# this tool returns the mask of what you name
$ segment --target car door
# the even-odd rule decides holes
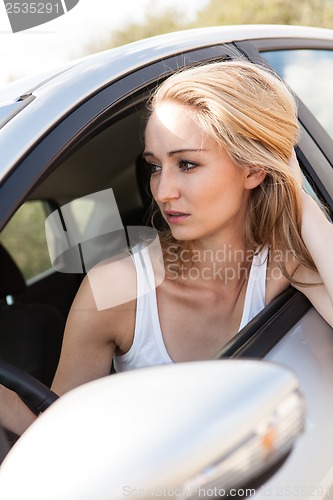
[[[264,357],[268,360],[288,366],[293,369],[299,379],[307,401],[307,423],[306,432],[284,466],[273,476],[259,487],[255,497],[271,497],[312,498],[316,496],[322,498],[332,498],[333,478],[331,473],[333,454],[328,444],[333,436],[332,418],[333,406],[331,391],[333,348],[333,331],[314,309],[307,304],[305,299],[289,289],[290,297],[289,307],[286,302],[279,310],[273,311],[274,320],[270,320],[261,328],[256,328],[251,332],[251,324],[242,332],[239,339],[234,339],[233,344],[224,350],[224,356]],[[333,45],[326,40],[287,39],[257,40],[252,43],[237,43],[238,48],[244,52],[250,60],[269,65],[285,80],[295,94],[298,102],[301,133],[297,150],[299,159],[305,176],[305,189],[326,206],[328,216],[332,216],[333,174],[333,134],[331,109],[333,104]]]

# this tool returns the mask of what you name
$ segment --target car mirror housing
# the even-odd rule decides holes
[[[8,500],[20,498],[44,499],[47,491],[47,500],[67,500],[115,499],[127,497],[148,498],[165,495],[180,498],[198,498],[213,491],[227,493],[233,488],[240,488],[276,464],[289,453],[304,427],[305,417],[305,402],[294,374],[281,366],[269,362],[246,360],[217,360],[183,363],[142,369],[110,376],[86,384],[71,391],[60,398],[25,432],[6,457],[0,469],[0,497]]]

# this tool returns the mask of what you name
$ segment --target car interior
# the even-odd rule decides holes
[[[60,353],[65,322],[72,302],[84,276],[84,272],[59,272],[53,268],[49,256],[46,269],[26,278],[23,273],[27,263],[20,263],[20,255],[16,256],[17,248],[24,248],[24,257],[36,261],[41,258],[41,246],[46,246],[46,241],[36,241],[24,230],[19,234],[21,228],[25,229],[33,221],[29,220],[20,225],[15,224],[15,214],[0,235],[0,266],[2,278],[0,289],[1,308],[0,313],[0,348],[3,359],[12,363],[35,377],[46,385],[50,386],[55,372]],[[85,239],[84,233],[89,233],[89,227],[97,224],[100,220],[99,207],[91,203],[87,196],[112,188],[123,226],[150,225],[147,213],[150,204],[144,170],[140,160],[142,149],[141,133],[142,127],[142,113],[137,110],[126,115],[97,133],[63,161],[32,191],[20,211],[32,203],[38,203],[43,207],[45,218],[62,206],[70,204],[73,217],[71,228],[76,224],[81,232],[82,239]],[[15,247],[11,242],[12,233],[15,232]],[[44,226],[37,229],[45,233]]]

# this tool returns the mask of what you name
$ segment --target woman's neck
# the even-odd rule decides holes
[[[171,248],[167,251],[166,268],[167,275],[171,273],[175,279],[178,272],[178,278],[182,280],[194,280],[198,282],[204,282],[211,281],[218,283],[231,284],[231,282],[237,283],[242,282],[247,279],[250,270],[254,252],[250,249],[246,247],[245,242],[241,239],[230,240],[222,242],[195,241],[191,242],[178,252],[172,253]]]

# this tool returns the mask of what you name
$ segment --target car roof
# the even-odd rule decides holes
[[[300,38],[333,40],[333,30],[320,28],[284,25],[234,25],[232,26],[217,26],[202,28],[196,28],[169,33],[144,39],[75,60],[57,67],[52,68],[45,72],[26,77],[4,86],[0,90],[0,103],[6,100],[13,99],[36,89],[56,78],[60,81],[68,79],[68,72],[73,75],[79,72],[81,76],[93,63],[97,72],[100,67],[112,62],[111,74],[116,71],[117,66],[114,62],[126,60],[126,64],[130,62],[139,66],[143,59],[145,63],[173,54],[181,50],[191,50],[215,43],[225,43],[244,40],[251,40],[263,38]],[[147,58],[147,51],[150,51],[150,59]]]
[[[110,82],[141,67],[180,52],[228,42],[266,38],[300,38],[333,41],[333,30],[296,26],[268,25],[234,25],[190,29],[149,38],[73,61],[59,68],[15,82],[0,89],[0,144],[3,144],[0,172],[0,182],[11,168],[34,143],[40,137],[58,120],[90,95]]]

